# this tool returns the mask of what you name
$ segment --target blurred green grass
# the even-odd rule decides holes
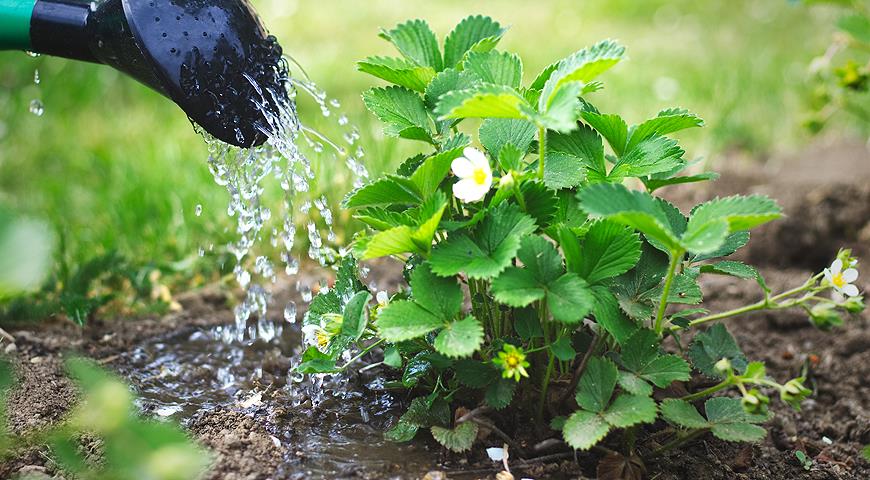
[[[390,27],[409,18],[426,18],[442,39],[454,24],[470,13],[485,13],[512,27],[500,48],[517,51],[524,59],[526,78],[532,78],[546,65],[602,38],[617,38],[628,47],[629,60],[604,76],[605,90],[592,99],[603,110],[617,112],[636,123],[671,105],[688,108],[706,118],[708,127],[683,136],[690,156],[717,156],[728,149],[744,149],[759,157],[771,152],[798,149],[807,139],[799,127],[806,66],[829,42],[835,12],[822,8],[808,8],[783,0],[735,0],[726,2],[677,0],[613,0],[606,2],[500,0],[474,3],[456,0],[434,2],[389,0],[312,2],[297,0],[253,0],[266,24],[293,56],[360,129],[368,167],[375,174],[398,164],[412,149],[382,136],[381,127],[363,108],[359,93],[379,82],[356,71],[354,62],[371,54],[393,55],[390,45],[377,37],[378,27]],[[140,263],[170,263],[192,258],[198,265],[193,271],[213,271],[216,257],[196,258],[197,248],[224,244],[233,238],[233,226],[226,214],[227,193],[213,182],[206,165],[207,150],[180,110],[159,95],[105,67],[43,57],[33,59],[20,52],[0,52],[0,204],[24,214],[48,219],[65,238],[65,255],[72,264],[113,249]],[[328,158],[314,159],[319,181],[315,187],[326,194],[335,205],[350,186],[350,176],[342,162]],[[327,134],[335,134],[335,119],[324,119],[311,102],[301,101],[302,121]],[[40,118],[27,111],[32,98],[45,104],[45,114]],[[37,87],[32,80],[36,68],[43,82]],[[204,205],[199,218],[193,212],[196,205]]]

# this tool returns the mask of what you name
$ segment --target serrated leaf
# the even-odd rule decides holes
[[[596,322],[604,328],[618,343],[623,344],[637,328],[637,324],[630,319],[626,315],[620,307],[620,303],[611,291],[603,286],[600,285],[590,288],[595,298],[595,305],[593,309]]]
[[[695,255],[691,260],[693,262],[698,262],[711,259],[728,256],[732,254],[747,244],[750,238],[750,232],[742,231],[731,234],[727,237],[719,249],[711,253]]]
[[[738,346],[736,341],[723,324],[717,324],[706,331],[697,335],[690,346],[688,355],[694,367],[706,375],[715,378],[722,378],[722,375],[713,366],[723,358],[727,358],[735,369],[742,372],[747,364],[746,358]]]
[[[399,420],[393,427],[384,433],[384,436],[387,440],[398,443],[409,442],[415,437],[419,429],[419,426]]]
[[[396,176],[388,176],[365,185],[349,193],[343,202],[343,208],[359,208],[372,206],[395,205],[418,205],[422,200],[421,194],[416,186],[408,179]]]
[[[486,16],[478,15],[467,17],[461,21],[445,39],[444,44],[444,65],[448,68],[454,67],[462,61],[468,51],[474,51],[482,52],[493,49],[506,30],[497,22]]]
[[[661,188],[668,186],[681,184],[694,183],[706,181],[715,180],[719,178],[719,174],[712,172],[707,172],[695,175],[680,176],[667,178],[656,178],[655,176],[641,179],[649,192],[651,193]]]
[[[657,202],[648,193],[629,190],[621,184],[602,184],[591,185],[581,191],[578,195],[582,207],[588,214],[610,219],[614,221],[634,228],[668,248],[674,250],[681,248],[679,240],[669,226],[670,222],[665,213]]]
[[[319,351],[315,346],[310,346],[303,354],[301,361],[294,369],[297,373],[307,374],[333,373],[338,371],[335,360],[329,355]]]
[[[492,50],[487,52],[469,52],[466,57],[463,63],[464,70],[471,72],[483,82],[498,85],[502,85],[514,88],[519,88],[522,80],[523,67],[522,62],[519,56],[512,53]]]
[[[522,171],[524,168],[523,161],[525,154],[511,143],[507,143],[499,152],[498,159],[499,166],[506,172],[517,171]],[[509,186],[505,186],[499,185],[499,189],[504,188],[506,192]]]
[[[359,246],[362,251],[361,258],[365,260],[404,253],[415,253],[423,255],[428,254],[432,246],[432,242],[444,211],[448,205],[445,195],[439,191],[421,206],[420,212],[423,216],[417,225],[403,225],[380,232],[369,238]]]
[[[463,359],[456,362],[454,369],[457,381],[461,384],[468,387],[478,389],[483,388],[495,381],[499,376],[499,372],[489,364],[470,359]]]
[[[585,180],[585,170],[584,165],[580,163],[576,157],[563,153],[559,152],[547,151],[544,172],[544,183],[547,187],[555,190],[571,188],[578,186]]]
[[[755,424],[767,421],[766,415],[753,415],[745,412],[739,399],[724,397],[715,397],[705,401],[705,410],[709,422],[712,426],[711,430],[714,436],[727,441],[753,442],[762,440],[766,435],[766,429]]]
[[[385,135],[394,136],[433,143],[431,132],[431,124],[422,98],[415,92],[406,88],[398,86],[370,89],[363,94],[363,100],[368,109],[386,124],[384,131]]]
[[[571,339],[568,337],[561,337],[550,345],[549,348],[556,358],[562,361],[572,361],[577,354],[571,343]]]
[[[632,372],[620,371],[618,378],[618,383],[622,389],[632,394],[646,396],[651,396],[653,392],[653,387],[644,380],[633,373]]]
[[[622,350],[621,358],[625,367],[638,376],[652,383],[661,388],[665,388],[675,381],[687,381],[690,376],[690,367],[686,361],[676,355],[662,355],[660,351],[660,340],[657,334],[651,330],[645,329],[640,329],[627,340]]]
[[[551,223],[558,208],[558,202],[557,193],[538,181],[527,181],[522,184],[520,189],[524,199],[525,207],[525,212],[533,218],[539,227],[545,228]]]
[[[477,424],[469,421],[458,425],[453,429],[436,426],[431,427],[431,432],[433,436],[441,445],[450,450],[458,453],[469,450],[472,446],[477,436],[478,430]]]
[[[610,425],[598,414],[586,411],[578,410],[568,418],[563,427],[563,436],[568,444],[573,448],[579,450],[587,450],[599,442],[606,436],[610,429]]]
[[[375,76],[391,83],[396,84],[421,93],[425,91],[426,87],[434,77],[436,73],[433,68],[426,66],[419,66],[403,59],[377,56],[371,56],[357,63],[357,67],[359,71]]]
[[[625,121],[619,116],[615,114],[603,114],[596,112],[586,111],[581,114],[581,116],[585,122],[601,134],[606,139],[616,155],[621,156],[625,151],[628,135],[628,127]]]
[[[722,261],[714,264],[702,265],[700,268],[701,273],[711,273],[715,274],[728,275],[744,279],[753,279],[766,291],[770,291],[764,279],[756,268],[737,261]]]
[[[650,423],[656,420],[657,414],[657,407],[655,402],[652,398],[645,396],[627,394],[623,394],[618,396],[606,411],[603,416],[608,423],[617,428],[623,428],[642,423]]]
[[[554,93],[549,102],[545,111],[541,112],[533,117],[538,125],[557,132],[566,133],[573,131],[577,128],[577,122],[582,108],[582,104],[578,98],[583,92],[583,84],[580,82],[572,82],[562,86]]]
[[[704,122],[701,118],[685,109],[674,108],[661,111],[657,116],[633,127],[631,133],[626,150],[629,151],[641,142],[656,135],[662,136],[671,133],[689,128],[704,126]]]
[[[519,337],[524,340],[530,340],[534,338],[543,338],[543,331],[536,311],[532,308],[514,310],[513,324],[514,329]]]
[[[601,137],[597,132],[588,126],[582,125],[578,129],[566,134],[548,132],[548,152],[570,156],[576,158],[583,167],[590,183],[597,183],[605,180],[607,176],[607,168],[605,162],[604,149]]]
[[[693,405],[686,401],[674,398],[670,398],[664,400],[660,405],[660,410],[663,418],[681,427],[693,429],[709,428],[709,422],[701,416],[701,415]]]
[[[440,97],[434,112],[440,120],[470,118],[494,118],[533,119],[528,112],[533,112],[532,108],[519,92],[512,88],[498,85],[481,85],[474,88],[448,92]]]
[[[609,404],[617,381],[618,373],[616,365],[608,359],[597,357],[591,357],[577,387],[575,398],[579,406],[586,410],[594,412],[603,412]]]
[[[500,377],[487,388],[484,397],[486,404],[495,409],[500,410],[508,406],[511,402],[518,382],[511,379]]]
[[[671,170],[683,164],[682,156],[685,152],[680,148],[675,140],[665,137],[656,136],[644,140],[621,156],[610,172],[609,177],[615,179],[621,179],[625,177],[642,177]]]
[[[554,96],[564,85],[577,82],[589,83],[596,77],[613,66],[621,60],[624,54],[625,48],[611,40],[605,40],[592,46],[579,51],[560,61],[558,66],[548,78],[542,90],[540,110],[545,111],[549,106]]]
[[[443,64],[437,39],[427,23],[422,20],[409,20],[388,31],[382,30],[380,36],[390,42],[408,59],[421,66],[427,66],[437,71],[442,70]]]
[[[635,266],[640,258],[641,252],[641,242],[639,236],[624,226],[608,220],[597,222],[591,226],[584,239],[582,246],[582,256],[577,273],[591,284],[623,274]]]
[[[528,151],[531,144],[535,137],[536,131],[535,125],[527,120],[519,119],[501,119],[491,118],[483,121],[479,130],[479,138],[481,143],[492,156],[498,157],[503,147],[508,144],[513,144],[519,151],[524,153]]]
[[[390,342],[397,342],[414,339],[422,336],[443,326],[444,321],[415,302],[399,300],[391,302],[379,311],[377,320],[375,323],[381,337]]]
[[[577,275],[568,273],[550,283],[547,288],[547,303],[552,315],[555,320],[565,323],[578,323],[590,313],[595,305],[595,299],[586,282]]]
[[[718,438],[726,441],[743,442],[758,442],[764,439],[768,432],[761,426],[743,423],[736,423],[734,424],[714,424],[711,430],[712,434]]]
[[[367,325],[367,306],[372,297],[368,291],[360,291],[348,300],[344,308],[343,319],[340,332],[333,341],[345,345],[347,345],[360,339]]]
[[[456,148],[438,153],[427,158],[416,168],[414,172],[410,177],[411,181],[415,184],[422,198],[426,199],[436,192],[439,186],[450,170],[452,161],[457,158],[462,154],[462,148]]]
[[[702,204],[694,209],[690,218],[686,234],[701,227],[708,222],[723,220],[728,221],[729,233],[750,229],[780,217],[781,209],[773,199],[759,195],[750,196],[734,196],[723,198],[718,198]]]
[[[446,321],[451,319],[460,312],[463,300],[463,294],[460,286],[453,277],[441,277],[433,274],[429,265],[424,263],[416,267],[411,274],[410,284],[414,301],[434,315]]]
[[[543,286],[538,283],[533,274],[529,270],[513,267],[509,267],[492,281],[491,291],[494,297],[499,303],[514,307],[524,307],[532,303],[545,297],[546,291]]]
[[[483,341],[484,335],[484,331],[482,325],[473,316],[469,316],[464,319],[451,322],[447,324],[435,338],[434,345],[436,351],[450,358],[458,358],[471,356],[479,348]]]
[[[451,419],[451,412],[449,404],[441,397],[434,398],[430,395],[425,397],[418,397],[413,399],[407,411],[401,416],[400,421],[415,425],[422,427],[439,426],[444,426],[449,424]]]
[[[620,308],[627,314],[636,320],[645,321],[651,316],[653,307],[653,300],[658,300],[653,291],[660,287],[668,266],[668,259],[666,255],[644,243],[640,260],[634,269],[619,277],[614,281],[613,292],[619,302]]]
[[[470,278],[491,278],[502,272],[510,263],[520,246],[521,239],[535,230],[534,222],[531,217],[522,213],[516,206],[508,203],[502,203],[490,210],[482,222],[477,226],[472,234],[458,233],[451,236],[445,241],[440,243],[433,249],[430,259],[433,272],[442,276],[452,276],[464,271]]]
[[[426,87],[424,97],[425,103],[428,108],[434,109],[437,104],[440,97],[449,92],[469,89],[475,86],[480,80],[472,73],[449,68],[435,75],[435,76]]]
[[[542,284],[546,284],[554,280],[563,274],[564,270],[561,257],[553,244],[545,238],[538,235],[531,235],[523,238],[517,256],[527,270],[532,273],[535,279]]]
[[[403,212],[398,212],[378,207],[369,207],[361,210],[352,217],[377,230],[386,230],[403,225],[413,225],[414,221],[410,216]]]

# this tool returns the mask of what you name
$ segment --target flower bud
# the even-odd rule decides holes
[[[861,313],[865,309],[865,305],[862,297],[848,297],[841,305],[841,307],[850,313]]]
[[[834,327],[843,325],[843,320],[833,304],[825,303],[814,305],[809,313],[812,323],[818,328],[822,330],[829,330]]]
[[[764,414],[767,410],[767,406],[769,402],[769,398],[761,393],[756,389],[752,389],[744,395],[741,401],[744,411],[750,414]]]
[[[501,177],[499,181],[499,188],[512,188],[515,184],[515,179],[512,170]]]
[[[783,402],[788,404],[796,410],[800,410],[800,405],[803,400],[813,392],[803,385],[803,378],[796,378],[787,382],[780,391],[780,397]]]
[[[729,359],[724,357],[718,361],[714,365],[714,369],[718,372],[724,376],[726,376],[730,373],[732,369],[732,365]]]

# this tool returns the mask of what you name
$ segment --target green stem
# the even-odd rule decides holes
[[[807,300],[813,299],[815,293],[825,289],[821,287],[815,287],[815,282],[818,275],[800,287],[797,287],[772,297],[763,299],[755,303],[741,307],[696,319],[689,322],[689,327],[693,327],[705,323],[764,309],[780,309],[793,307]],[[798,299],[794,299],[788,302],[779,303],[781,300],[809,290],[810,294],[804,296]]]
[[[685,396],[681,398],[681,400],[688,401],[692,401],[700,399],[727,388],[734,384],[733,378],[729,376],[727,379],[713,386],[701,391],[691,394]]]
[[[551,351],[548,351],[548,365],[541,384],[541,391],[536,414],[538,421],[543,421],[544,408],[546,404],[548,388],[551,374],[554,368],[555,358]]]
[[[667,308],[669,295],[672,287],[673,281],[677,267],[684,252],[679,250],[670,252],[670,262],[663,289],[655,322],[655,332],[661,336],[663,329],[664,316]]]
[[[363,349],[359,354],[352,358],[340,368],[343,372],[347,367],[355,362],[361,358],[366,354],[384,342],[384,339],[381,339],[376,342]]]
[[[693,440],[699,436],[707,432],[708,430],[704,428],[701,429],[693,430],[687,434],[678,436],[677,438],[655,450],[651,455],[653,458],[658,457],[665,453]]]
[[[544,180],[544,170],[546,147],[547,140],[546,139],[546,127],[539,127],[539,134],[538,132],[539,140],[538,179],[542,181]]]

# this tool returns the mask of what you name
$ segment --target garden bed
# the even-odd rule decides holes
[[[286,388],[288,367],[302,347],[298,329],[283,323],[278,306],[271,309],[277,328],[270,337],[251,342],[219,342],[220,328],[234,322],[225,295],[215,289],[187,294],[179,300],[184,311],[161,318],[101,321],[80,330],[68,323],[54,322],[11,332],[17,339],[13,354],[21,384],[8,399],[9,428],[20,434],[60,421],[76,399],[76,390],[62,373],[62,358],[72,350],[88,356],[123,375],[142,395],[141,407],[148,414],[182,419],[192,434],[213,450],[217,460],[208,478],[420,478],[430,471],[445,471],[450,478],[491,478],[498,470],[479,447],[467,455],[447,454],[430,440],[418,439],[410,445],[396,445],[383,440],[381,432],[396,420],[406,399],[381,391],[377,368],[323,385],[323,394],[310,387]],[[729,320],[742,326],[732,330],[749,359],[766,361],[769,374],[781,380],[799,375],[806,362],[810,365],[810,382],[817,391],[798,413],[779,403],[770,404],[774,415],[766,441],[757,445],[729,444],[705,435],[690,448],[676,451],[647,466],[652,479],[761,479],[870,479],[870,464],[859,459],[862,446],[870,443],[870,313],[829,334],[814,329],[800,310],[756,314]],[[738,193],[765,193],[780,200],[788,217],[758,230],[742,256],[758,266],[774,291],[785,289],[827,266],[841,246],[853,248],[863,274],[858,283],[863,292],[870,288],[870,157],[864,145],[823,145],[796,157],[770,159],[766,170],[731,156],[721,179],[704,189],[673,188],[664,195],[684,207],[708,197]],[[511,466],[518,478],[595,477],[595,453],[586,453],[577,457],[530,464],[512,458]],[[756,284],[727,277],[712,277],[701,281],[709,309],[716,311],[737,307],[760,297]],[[29,450],[0,466],[0,478],[14,477],[17,471],[55,475],[54,466],[37,450]],[[380,262],[366,280],[394,289],[401,271]],[[281,286],[274,305],[281,305],[296,294],[289,281]],[[504,418],[493,417],[511,436],[529,430]],[[805,471],[793,453],[797,450],[805,451],[815,462]],[[565,444],[539,451],[540,456],[566,452]],[[502,445],[494,436],[486,440],[486,446]],[[227,379],[240,380],[227,387]],[[315,283],[314,274],[304,281]]]

